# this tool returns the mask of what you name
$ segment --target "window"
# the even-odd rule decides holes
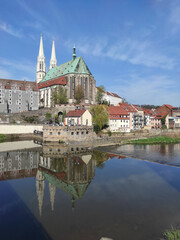
[[[71,135],[74,135],[74,132],[71,132]]]
[[[79,135],[79,132],[76,132],[77,135]]]
[[[58,132],[58,135],[60,135],[60,132]]]
[[[52,135],[52,132],[49,132],[49,135]]]
[[[82,136],[84,133],[85,132],[81,132]]]
[[[88,131],[86,131],[86,134],[88,134]]]

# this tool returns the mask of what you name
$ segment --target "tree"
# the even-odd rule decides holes
[[[55,104],[64,104],[68,102],[67,95],[67,89],[65,89],[61,86],[59,86],[57,90],[53,93],[52,97]]]
[[[92,115],[93,120],[94,128],[97,129],[97,132],[101,130],[104,125],[107,124],[109,119],[108,106],[104,105],[93,105],[95,106],[91,106],[90,111],[90,112]]]
[[[103,100],[103,97],[105,92],[105,88],[102,84],[101,86],[97,87],[97,91],[96,100],[98,104],[102,104]]]
[[[74,97],[76,101],[77,104],[79,104],[84,97],[84,91],[81,85],[77,85],[75,89],[75,93]]]

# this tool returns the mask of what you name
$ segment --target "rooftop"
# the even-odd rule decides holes
[[[79,117],[83,115],[86,110],[85,109],[81,110],[82,109],[75,109],[77,110],[70,111],[67,113],[65,117]]]
[[[75,73],[79,73],[83,74],[92,75],[89,69],[84,61],[82,57],[78,57],[65,63],[55,67],[49,70],[45,76],[40,82],[41,83],[42,83],[51,79],[58,78],[65,75]]]

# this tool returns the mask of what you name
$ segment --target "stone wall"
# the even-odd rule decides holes
[[[30,125],[26,124],[22,125],[12,124],[0,124],[0,134],[30,134],[34,133],[34,130],[42,131],[43,129],[43,125]]]
[[[59,142],[63,141],[67,143],[70,142],[74,142],[85,141],[87,142],[92,140],[96,138],[96,135],[93,130],[93,127],[87,126],[56,126],[44,125],[43,130],[43,141],[48,142]]]
[[[90,109],[90,105],[83,105],[67,104],[63,104],[61,105],[57,105],[53,108],[42,108],[38,110],[26,111],[17,113],[1,114],[0,112],[0,122],[4,122],[11,123],[19,122],[23,123],[25,117],[35,117],[39,123],[45,121],[45,117],[46,113],[51,113],[53,121],[54,119],[56,114],[57,114],[60,112],[66,111],[66,113],[72,110],[74,110],[78,108],[83,108],[88,110]]]

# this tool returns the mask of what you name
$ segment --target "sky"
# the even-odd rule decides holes
[[[152,104],[156,105],[169,104],[176,106],[180,106],[180,0],[64,0],[1,0],[0,15],[0,78],[35,81],[36,79],[36,68],[41,32],[43,36],[43,42],[46,61],[46,68],[48,71],[52,45],[52,39],[55,39],[56,56],[59,65],[72,59],[73,44],[75,44],[77,56],[82,56],[93,75],[96,81],[96,86],[104,85],[106,90],[116,93],[127,100],[129,103],[138,104]]]

